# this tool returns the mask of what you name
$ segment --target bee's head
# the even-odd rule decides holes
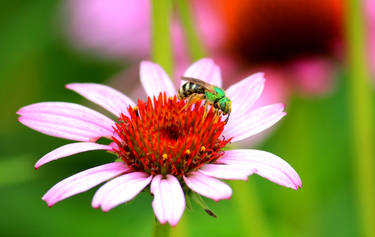
[[[230,114],[231,110],[231,100],[229,98],[225,97],[216,102],[215,107],[221,110],[222,111],[224,115],[229,114]]]

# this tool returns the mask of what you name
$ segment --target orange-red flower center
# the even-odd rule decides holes
[[[176,96],[167,98],[165,93],[153,99],[148,98],[147,102],[139,101],[136,107],[128,109],[129,116],[121,115],[119,121],[116,125],[115,130],[118,136],[113,138],[119,147],[114,150],[125,163],[134,170],[139,171],[143,171],[152,174],[172,174],[176,176],[181,176],[191,171],[196,170],[205,164],[213,162],[223,154],[222,149],[231,139],[224,139],[221,135],[226,123],[221,119],[221,115],[214,111],[211,107],[207,112],[201,102],[186,107],[186,102],[183,100],[178,100]]]

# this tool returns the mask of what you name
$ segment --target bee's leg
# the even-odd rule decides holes
[[[223,114],[222,111],[221,111],[218,109],[216,109],[215,112],[218,117],[218,121],[221,120],[219,118],[221,118]]]
[[[184,110],[194,102],[192,102],[193,100],[194,95],[190,95],[188,98],[187,102],[183,107],[181,110],[182,112]]]
[[[204,98],[200,95],[192,94],[194,95],[189,96],[188,99],[187,103],[184,106],[181,110],[182,111],[189,107],[191,105],[203,99]]]
[[[207,100],[206,100],[204,104],[204,110],[205,108],[203,116],[202,121],[204,121],[209,111],[208,107],[209,103]]]
[[[203,119],[204,121],[208,113],[208,105],[207,100],[204,104],[204,110],[205,108],[204,112]]]

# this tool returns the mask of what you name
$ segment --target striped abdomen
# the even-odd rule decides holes
[[[190,82],[186,82],[186,83],[182,85],[178,92],[178,96],[180,99],[184,99],[188,97],[193,94],[204,94],[205,92],[205,88],[200,85]]]

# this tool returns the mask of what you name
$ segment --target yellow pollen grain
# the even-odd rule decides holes
[[[205,146],[201,146],[200,151],[204,152],[206,150]]]
[[[173,100],[173,97],[171,96],[168,97],[169,100]]]
[[[134,111],[137,111],[138,109],[137,105],[136,107],[135,105],[133,108]]]
[[[165,152],[162,156],[163,160],[165,160],[169,157],[168,156]]]
[[[188,155],[192,154],[190,153],[192,152],[188,149],[184,152]]]

